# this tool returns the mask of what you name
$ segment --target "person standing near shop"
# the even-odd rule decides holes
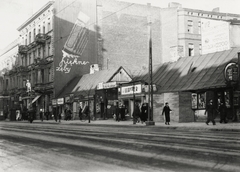
[[[212,125],[216,125],[215,121],[214,120],[215,116],[214,115],[215,109],[213,104],[213,100],[210,100],[208,105],[207,103],[205,114],[205,116],[207,112],[207,119],[206,124],[208,125],[210,121],[214,124]]]
[[[43,113],[41,108],[40,110],[40,118],[43,123]]]
[[[162,115],[165,114],[165,125],[170,125],[169,121],[170,123],[170,111],[172,111],[169,106],[168,103],[169,102],[166,102],[162,112]]]
[[[133,124],[136,124],[138,121],[139,116],[140,118],[140,109],[138,103],[135,103],[135,104],[132,116],[133,116]]]
[[[227,123],[226,116],[226,106],[225,105],[221,100],[220,105],[218,110],[220,114],[220,123],[225,122],[223,123]]]
[[[79,119],[82,120],[82,109],[80,105],[79,108]]]

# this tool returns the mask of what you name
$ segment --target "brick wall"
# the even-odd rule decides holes
[[[171,58],[171,53],[170,55],[171,49],[171,47],[179,45],[178,44],[178,27],[177,12],[177,8],[172,8],[168,9],[162,9],[161,12],[161,34],[162,39],[161,42],[162,50],[162,54],[161,54],[163,62],[175,61],[178,59]]]
[[[180,113],[179,118],[179,122],[194,122],[194,112],[191,108],[191,94],[193,93],[187,92],[179,92],[179,115]]]
[[[177,92],[175,93],[168,93],[158,94],[154,94],[153,101],[154,99],[153,105],[154,103],[154,111],[153,118],[155,122],[164,122],[164,119],[162,115],[162,111],[164,106],[166,102],[168,102],[170,107],[172,110],[171,114],[170,115],[170,120],[175,122],[179,122],[179,96]]]
[[[140,5],[136,4],[132,5],[130,3],[111,0],[102,0],[102,21],[98,20],[102,28],[100,28],[102,34],[103,44],[103,69],[110,68],[114,68],[119,66],[123,66],[124,68],[133,70],[136,69],[142,69],[147,68],[148,64],[149,51],[147,18],[148,14],[147,5]],[[161,61],[160,54],[160,29],[159,12],[159,8],[151,7],[152,21],[153,21],[152,28],[153,55],[153,63],[158,65]]]

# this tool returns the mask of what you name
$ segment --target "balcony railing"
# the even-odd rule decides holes
[[[40,44],[45,44],[43,43],[47,42],[45,41],[51,37],[46,34],[40,33],[36,35],[35,41]]]
[[[20,45],[19,48],[19,53],[22,54],[26,54],[28,50],[28,46],[26,45]]]

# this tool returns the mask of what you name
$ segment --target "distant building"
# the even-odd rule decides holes
[[[201,10],[193,9],[182,8],[181,4],[175,3],[170,3],[168,8],[162,8],[160,13],[161,15],[161,34],[162,38],[161,51],[160,51],[163,62],[176,61],[179,57],[199,55],[207,48],[202,45],[202,33],[203,35],[202,27],[202,23],[203,19],[212,23],[215,21],[223,22],[221,24],[225,23],[225,27],[220,26],[219,33],[227,35],[229,35],[229,48],[238,46],[240,45],[236,40],[236,36],[239,35],[239,27],[233,22],[240,19],[240,15],[235,14],[223,13],[219,12],[219,8],[212,11],[205,11]],[[221,37],[217,37],[219,38],[221,43],[223,39]],[[228,50],[219,48],[219,51]],[[212,51],[205,51],[209,53],[215,52],[211,50]],[[230,28],[227,30],[225,29]]]

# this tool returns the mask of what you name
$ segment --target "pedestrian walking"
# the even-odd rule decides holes
[[[207,112],[207,119],[206,123],[208,126],[209,122],[211,122],[213,123],[213,125],[217,125],[216,124],[214,120],[215,117],[214,112],[217,110],[214,108],[213,101],[214,100],[210,100],[209,103],[208,105],[207,103],[205,114],[205,116]]]
[[[123,122],[125,119],[125,114],[126,110],[123,104],[120,109],[120,113],[121,119]]]
[[[220,114],[220,123],[225,122],[223,123],[227,123],[226,116],[226,107],[224,103],[222,102],[220,102],[220,105],[218,110]]]
[[[147,121],[148,115],[148,104],[147,103],[143,103],[141,107],[141,114],[140,118],[142,123],[145,123],[143,122]]]
[[[166,102],[162,112],[162,115],[165,114],[165,125],[170,125],[169,121],[170,123],[170,111],[172,111],[169,106],[168,103],[169,102]]]
[[[138,121],[139,116],[140,118],[140,109],[138,105],[138,103],[135,103],[133,114],[132,113],[133,119],[133,124],[136,124]]]
[[[116,117],[116,121],[119,122],[121,118],[120,115],[120,109],[118,103],[117,103],[115,111]]]
[[[43,123],[43,113],[41,108],[40,110],[40,118]]]
[[[79,119],[82,120],[82,109],[80,105],[79,110]]]

